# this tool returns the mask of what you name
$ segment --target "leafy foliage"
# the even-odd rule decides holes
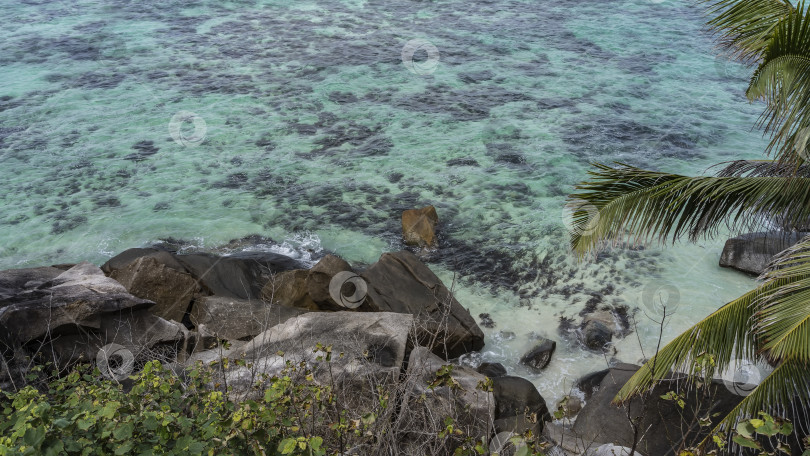
[[[335,442],[343,442],[357,448],[378,438],[378,413],[368,412],[359,420],[349,419],[332,387],[315,383],[305,365],[288,363],[282,375],[270,378],[265,377],[255,384],[264,386],[260,399],[235,402],[228,399],[228,389],[214,383],[215,371],[201,364],[188,370],[182,379],[156,361],[149,361],[138,375],[132,377],[132,389],[126,392],[120,383],[102,378],[98,370],[80,365],[67,375],[54,377],[43,391],[29,385],[16,392],[0,391],[0,455],[297,455],[316,456],[345,453]],[[455,456],[468,456],[490,454],[485,444],[489,436],[467,436],[456,426],[453,417],[446,417],[438,439],[451,437],[462,442],[454,451]],[[514,444],[521,444],[517,454],[524,456],[540,456],[539,447],[532,436],[514,436]],[[445,382],[452,368],[445,366],[436,375]],[[250,366],[242,360],[234,360],[234,364]],[[384,408],[395,406],[382,401],[379,405]]]

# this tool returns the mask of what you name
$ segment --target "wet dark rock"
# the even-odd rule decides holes
[[[544,423],[552,419],[545,401],[536,388],[531,382],[523,378],[511,376],[493,377],[493,391],[496,403],[495,418],[495,428],[496,432],[512,431],[522,435],[526,430],[531,430],[534,435],[541,435]]]
[[[725,416],[742,398],[731,393],[721,380],[709,383],[705,398],[701,394],[697,401],[694,393],[686,393],[686,407],[680,408],[675,401],[661,399],[661,396],[672,390],[676,382],[662,382],[650,394],[635,398],[622,406],[613,405],[612,402],[619,390],[640,367],[635,365],[619,364],[604,374],[598,373],[603,378],[599,385],[577,417],[573,429],[577,436],[588,442],[611,443],[628,447],[632,446],[634,433],[627,416],[639,417],[638,427],[648,430],[641,436],[637,449],[642,453],[649,455],[664,455],[683,441],[687,446],[694,445],[707,434],[711,427],[690,426],[698,417],[709,416]],[[710,402],[704,399],[710,397]],[[694,409],[698,411],[695,417]]]
[[[592,394],[598,390],[599,386],[604,378],[610,371],[610,369],[606,369],[594,372],[587,374],[580,378],[575,382],[574,387],[578,389],[584,393],[586,400],[590,398]]]
[[[505,367],[500,363],[494,363],[486,362],[480,364],[476,370],[480,373],[490,378],[502,377],[507,375],[507,371]]]
[[[599,320],[591,320],[586,323],[582,330],[582,339],[585,346],[592,350],[605,350],[611,342],[613,337],[613,333],[611,329],[605,325],[605,323]]]
[[[548,339],[542,339],[534,345],[534,347],[525,354],[523,356],[520,361],[523,364],[536,369],[544,369],[550,362],[556,347],[556,342]]]

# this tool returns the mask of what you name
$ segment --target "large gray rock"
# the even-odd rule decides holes
[[[0,271],[0,301],[7,299],[25,290],[32,290],[47,282],[51,281],[65,271],[57,268],[48,266],[44,267],[20,269],[16,269]]]
[[[378,262],[366,269],[361,275],[368,284],[368,301],[359,309],[386,312],[393,312],[413,315],[417,323],[417,345],[429,347],[437,354],[447,359],[454,358],[470,352],[480,350],[484,345],[484,335],[471,314],[453,296],[437,276],[413,254],[407,251],[386,253],[381,256]]]
[[[450,373],[440,378],[436,374],[447,362],[434,354],[426,347],[417,347],[412,351],[409,359],[407,373],[408,399],[402,410],[401,422],[408,423],[407,428],[408,432],[403,437],[401,450],[403,454],[452,454],[459,442],[451,438],[446,441],[439,441],[436,437],[446,426],[444,420],[449,417],[454,419],[453,425],[467,436],[475,438],[488,435],[491,431],[495,407],[495,396],[484,387],[487,377],[468,367],[453,365]]]
[[[139,258],[122,268],[112,270],[109,276],[123,285],[127,291],[135,296],[153,301],[157,304],[150,310],[156,315],[165,319],[182,322],[194,297],[200,290],[200,286],[191,275],[166,265],[153,256],[145,256]]]
[[[207,331],[219,339],[236,340],[255,337],[264,331],[306,312],[305,310],[270,303],[259,300],[245,300],[216,296],[207,296],[196,301],[191,314],[191,322],[197,327],[204,325]]]
[[[341,393],[365,406],[376,401],[376,386],[397,381],[406,355],[406,347],[413,320],[412,316],[392,313],[320,312],[300,315],[265,331],[240,347],[227,350],[210,350],[197,353],[189,358],[187,365],[192,365],[198,361],[209,363],[225,358],[246,360],[252,366],[236,366],[232,364],[223,383],[233,387],[237,398],[243,399],[262,392],[251,388],[264,373],[270,376],[281,374],[287,367],[287,360],[298,366],[301,362],[312,370],[314,380],[323,384],[333,384],[340,388]],[[315,350],[319,343],[325,346],[331,345],[332,354],[331,361],[327,362],[325,353]]]
[[[758,275],[762,273],[775,255],[800,241],[809,232],[785,232],[773,231],[771,232],[760,232],[747,234],[727,240],[722,251],[719,264],[723,267],[733,268],[751,274]]]
[[[638,370],[639,366],[624,364],[620,364],[610,369],[603,377],[597,390],[593,393],[585,406],[579,413],[573,428],[574,433],[581,439],[587,442],[612,443],[619,446],[632,447],[634,432],[628,418],[638,419],[640,428],[644,430],[636,448],[638,452],[648,456],[670,454],[670,449],[679,447],[682,442],[690,445],[705,437],[707,429],[692,425],[698,421],[693,412],[696,408],[700,417],[719,413],[724,415],[731,411],[743,398],[732,394],[721,381],[717,381],[708,386],[708,395],[696,401],[694,391],[687,393],[686,406],[682,409],[673,401],[664,400],[660,397],[676,387],[676,382],[667,382],[660,384],[651,392],[641,398],[635,398],[621,407],[610,403],[628,379]]]
[[[102,316],[125,311],[136,311],[154,306],[154,302],[133,296],[119,283],[105,276],[98,267],[86,262],[79,264],[48,281],[33,288],[23,288],[14,293],[8,293],[0,301],[0,322],[8,328],[10,338],[21,344],[49,335],[54,335],[63,332],[74,332],[81,327],[95,329],[100,329]]]

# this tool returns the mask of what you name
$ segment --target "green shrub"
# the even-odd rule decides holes
[[[201,364],[185,372],[182,378],[156,361],[150,361],[137,376],[131,377],[131,388],[127,391],[117,382],[103,378],[98,370],[87,366],[78,366],[67,375],[54,375],[46,387],[27,386],[16,392],[0,391],[0,455],[304,455],[313,456],[342,453],[350,448],[373,444],[387,428],[376,422],[380,411],[363,414],[361,419],[349,419],[358,413],[339,408],[331,387],[317,384],[304,364],[295,365],[288,361],[286,370],[278,377],[263,376],[255,387],[264,389],[259,400],[232,401],[228,399],[229,389],[213,382],[213,369]],[[464,443],[455,450],[456,456],[488,454],[481,436],[461,436]],[[436,438],[459,437],[451,416],[445,420],[446,429]],[[524,455],[535,454],[526,448],[517,453]],[[395,405],[380,403],[383,408]],[[245,361],[234,361],[241,366]]]

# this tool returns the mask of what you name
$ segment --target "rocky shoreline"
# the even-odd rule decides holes
[[[98,267],[89,263],[0,271],[0,343],[4,349],[0,388],[10,391],[22,384],[32,364],[50,362],[64,370],[77,363],[95,362],[108,377],[124,382],[147,361],[156,358],[179,373],[199,361],[209,364],[235,358],[252,360],[253,372],[237,365],[223,370],[222,377],[240,399],[251,396],[256,373],[276,375],[288,360],[318,364],[312,350],[322,343],[345,356],[331,363],[349,390],[369,395],[369,379],[419,379],[414,387],[427,394],[426,385],[443,365],[454,366],[450,375],[459,387],[434,397],[438,409],[460,413],[471,434],[504,440],[510,435],[535,435],[548,441],[550,454],[600,455],[638,440],[637,450],[644,455],[663,454],[681,441],[693,441],[701,432],[683,425],[694,420],[656,390],[650,397],[622,408],[610,404],[618,389],[638,366],[621,364],[583,377],[561,403],[550,407],[529,380],[509,375],[500,364],[485,363],[472,367],[458,359],[484,348],[484,334],[471,314],[432,271],[410,251],[384,253],[376,263],[358,270],[337,256],[326,254],[312,268],[294,259],[270,252],[246,252],[223,255],[207,253],[180,254],[164,246],[128,249]],[[586,349],[605,350],[613,336],[624,336],[629,330],[615,310],[585,307],[582,321],[560,331],[579,338]],[[520,362],[536,369],[544,369],[553,355],[557,343],[540,338]],[[710,411],[729,411],[741,398],[716,385]],[[641,436],[635,434],[631,413],[637,413],[647,430]],[[491,381],[490,390],[475,387]]]

